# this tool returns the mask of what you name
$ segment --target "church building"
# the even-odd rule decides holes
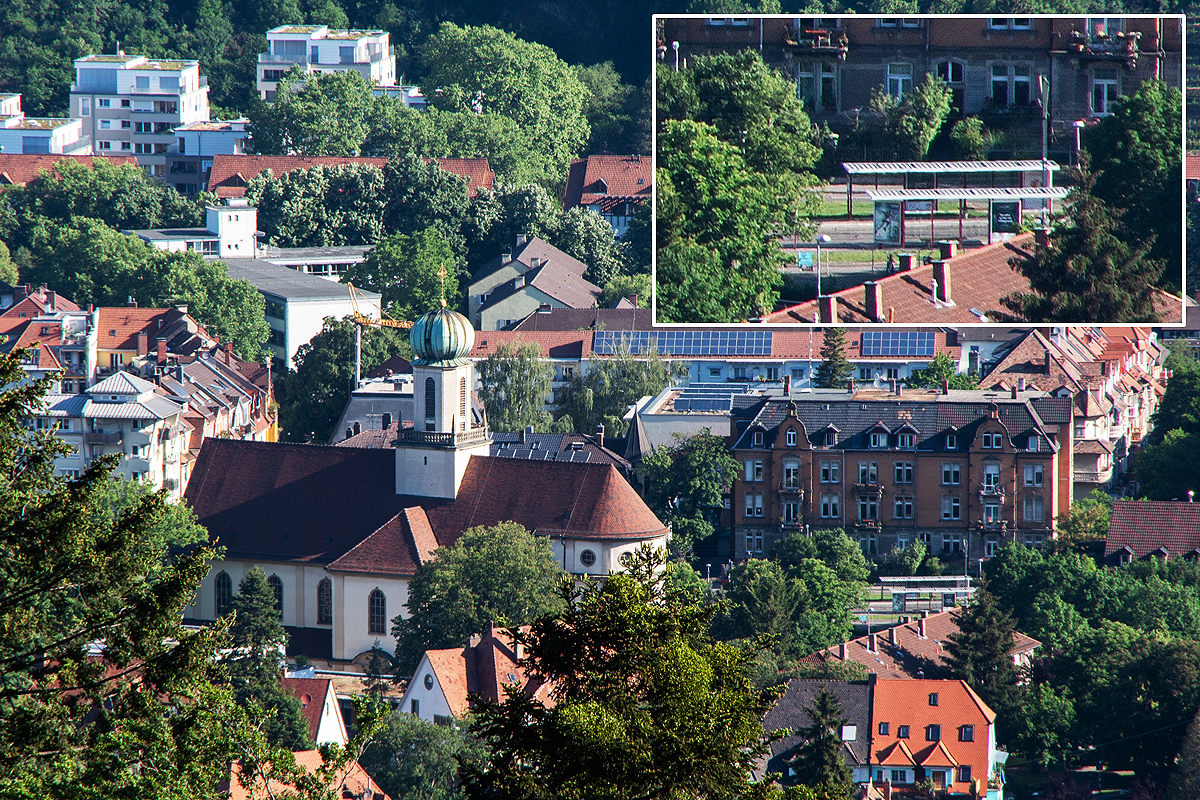
[[[424,315],[412,328],[415,418],[410,429],[401,424],[392,447],[379,449],[205,439],[184,495],[214,542],[225,548],[224,558],[215,561],[185,617],[195,621],[212,621],[224,613],[242,578],[252,566],[262,567],[275,591],[290,638],[289,651],[329,665],[365,664],[374,645],[393,652],[392,618],[407,615],[407,586],[416,569],[470,528],[512,521],[549,540],[564,571],[601,577],[619,569],[643,543],[664,548],[670,533],[612,464],[490,457],[491,436],[483,409],[473,400],[474,370],[468,358],[476,333],[465,317],[444,307]]]

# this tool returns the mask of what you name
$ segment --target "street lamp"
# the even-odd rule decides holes
[[[829,243],[831,240],[830,236],[826,234],[820,234],[816,236],[816,254],[817,296],[818,302],[822,296],[821,285],[821,245]]]
[[[674,51],[675,59],[675,71],[677,72],[679,69],[679,43],[676,39],[676,41],[672,41],[672,47]]]
[[[1086,124],[1085,120],[1081,119],[1073,121],[1072,125],[1074,129],[1075,137],[1075,159],[1074,166],[1078,167],[1081,148],[1081,132]]]

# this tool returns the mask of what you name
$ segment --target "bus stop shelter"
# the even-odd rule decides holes
[[[1034,160],[1009,160],[910,162],[843,162],[842,166],[847,175],[847,219],[853,219],[853,188],[857,176],[860,183],[869,182],[873,176],[874,189],[879,190],[880,177],[903,177],[904,189],[910,189],[913,176],[929,176],[933,189],[956,187],[967,189],[972,179],[978,182],[985,176],[989,188],[996,188],[997,175],[1019,175],[1020,188],[1053,187],[1053,173],[1060,169],[1059,164],[1051,160]]]
[[[929,206],[930,242],[934,241],[934,211],[940,201],[959,201],[959,242],[962,238],[967,201],[988,201],[988,244],[995,233],[1016,233],[1020,224],[1023,202],[1029,200],[1043,200],[1047,202],[1047,213],[1051,212],[1053,200],[1065,198],[1068,189],[1053,186],[1020,188],[892,189],[866,190],[867,195],[874,202],[874,239],[876,243],[903,246],[905,241],[906,225],[911,210],[908,204],[920,202]]]

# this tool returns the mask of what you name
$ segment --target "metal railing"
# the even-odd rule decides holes
[[[979,490],[981,496],[988,496],[1003,497],[1005,494],[1005,488],[999,484],[982,483]]]

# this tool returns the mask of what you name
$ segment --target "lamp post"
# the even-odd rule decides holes
[[[679,42],[676,40],[672,42],[672,47],[674,51],[675,61],[674,68],[676,72],[679,70]]]
[[[817,297],[818,302],[822,296],[821,271],[821,244],[828,243],[832,240],[827,234],[820,234],[816,236],[816,262],[817,290]]]
[[[1050,185],[1050,172],[1048,164],[1048,111],[1050,87],[1046,75],[1038,74],[1038,85],[1041,104],[1041,157],[1043,173],[1042,187],[1047,189]],[[1042,226],[1046,227],[1048,216],[1048,208],[1051,201],[1048,196],[1042,202]]]
[[[1079,157],[1081,149],[1081,132],[1086,124],[1083,119],[1073,121],[1072,125],[1074,129],[1075,137],[1074,166],[1079,167]]]

